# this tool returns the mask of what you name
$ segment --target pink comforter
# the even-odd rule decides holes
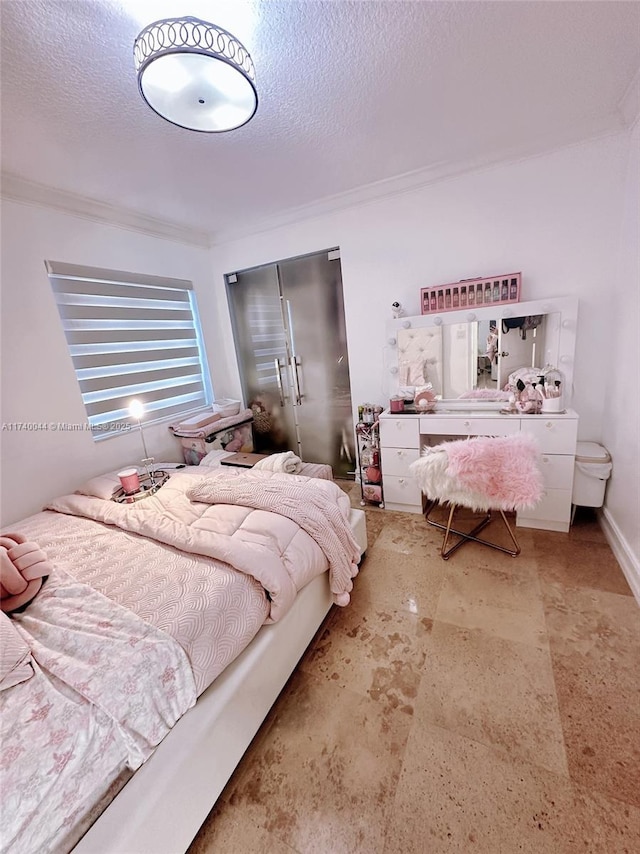
[[[269,622],[275,622],[289,610],[301,586],[296,578],[297,546],[301,538],[309,536],[298,523],[278,513],[283,501],[273,492],[269,510],[227,504],[212,505],[190,500],[189,493],[193,488],[206,481],[237,479],[262,484],[312,484],[314,490],[325,497],[326,513],[323,523],[344,540],[344,529],[348,529],[351,543],[345,542],[349,571],[332,574],[332,590],[336,598],[348,594],[352,586],[352,562],[360,556],[348,524],[350,505],[348,497],[334,482],[260,471],[245,472],[233,469],[229,472],[178,472],[153,496],[130,506],[82,495],[70,495],[54,500],[48,508],[64,513],[93,519],[155,540],[186,552],[222,561],[257,579],[268,592],[270,601]],[[334,556],[326,555],[331,562]],[[323,550],[323,543],[316,540]]]

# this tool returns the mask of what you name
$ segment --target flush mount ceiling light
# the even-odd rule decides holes
[[[183,17],[157,21],[144,28],[134,42],[134,54],[139,90],[143,98],[156,113],[168,121],[185,129],[211,133],[230,131],[247,123],[255,114],[258,103],[253,62],[246,48],[230,33],[222,28],[194,17]]]

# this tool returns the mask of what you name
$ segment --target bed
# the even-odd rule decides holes
[[[349,507],[347,496],[333,482],[267,472],[189,468],[175,473],[157,494],[131,508],[92,494],[65,496],[13,528],[41,546],[54,569],[35,599],[9,622],[31,651],[33,677],[0,692],[3,708],[3,813],[20,816],[2,836],[2,851],[148,852],[155,854],[185,852],[333,602],[347,603],[350,583],[345,574],[367,547],[363,512]],[[271,579],[278,552],[286,575]]]

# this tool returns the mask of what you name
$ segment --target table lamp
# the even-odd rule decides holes
[[[155,486],[154,458],[149,456],[146,446],[142,424],[141,420],[144,414],[144,407],[141,401],[135,399],[130,402],[128,409],[130,416],[137,420],[143,445],[144,457],[141,461],[146,471],[148,480],[151,487]]]

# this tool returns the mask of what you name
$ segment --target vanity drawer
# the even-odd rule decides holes
[[[520,433],[520,419],[507,416],[489,418],[465,417],[457,417],[433,415],[420,417],[420,432],[424,435],[487,436],[510,435]]]
[[[410,477],[409,465],[420,457],[420,450],[417,448],[392,448],[386,447],[382,449],[382,457],[381,461],[382,465],[383,481],[387,476]]]
[[[575,418],[564,419],[560,418],[549,418],[542,415],[521,418],[521,431],[532,435],[537,439],[542,453],[557,454],[575,454],[578,422]]]
[[[403,448],[419,448],[420,444],[419,437],[419,419],[415,417],[407,417],[403,418],[381,418],[379,422],[380,430],[380,443],[382,447]]]
[[[384,501],[386,505],[395,504],[411,505],[417,508],[417,512],[421,512],[422,504],[422,497],[421,492],[414,478],[410,477],[400,477],[388,475],[383,478]]]
[[[542,474],[545,488],[552,489],[572,489],[574,473],[574,455],[556,455],[542,454],[540,457],[540,467]]]
[[[534,508],[525,510],[517,515],[517,524],[527,527],[534,527],[527,524],[527,520],[553,523],[557,530],[561,530],[564,525],[567,531],[571,512],[571,489],[559,489],[547,488],[541,500]]]

